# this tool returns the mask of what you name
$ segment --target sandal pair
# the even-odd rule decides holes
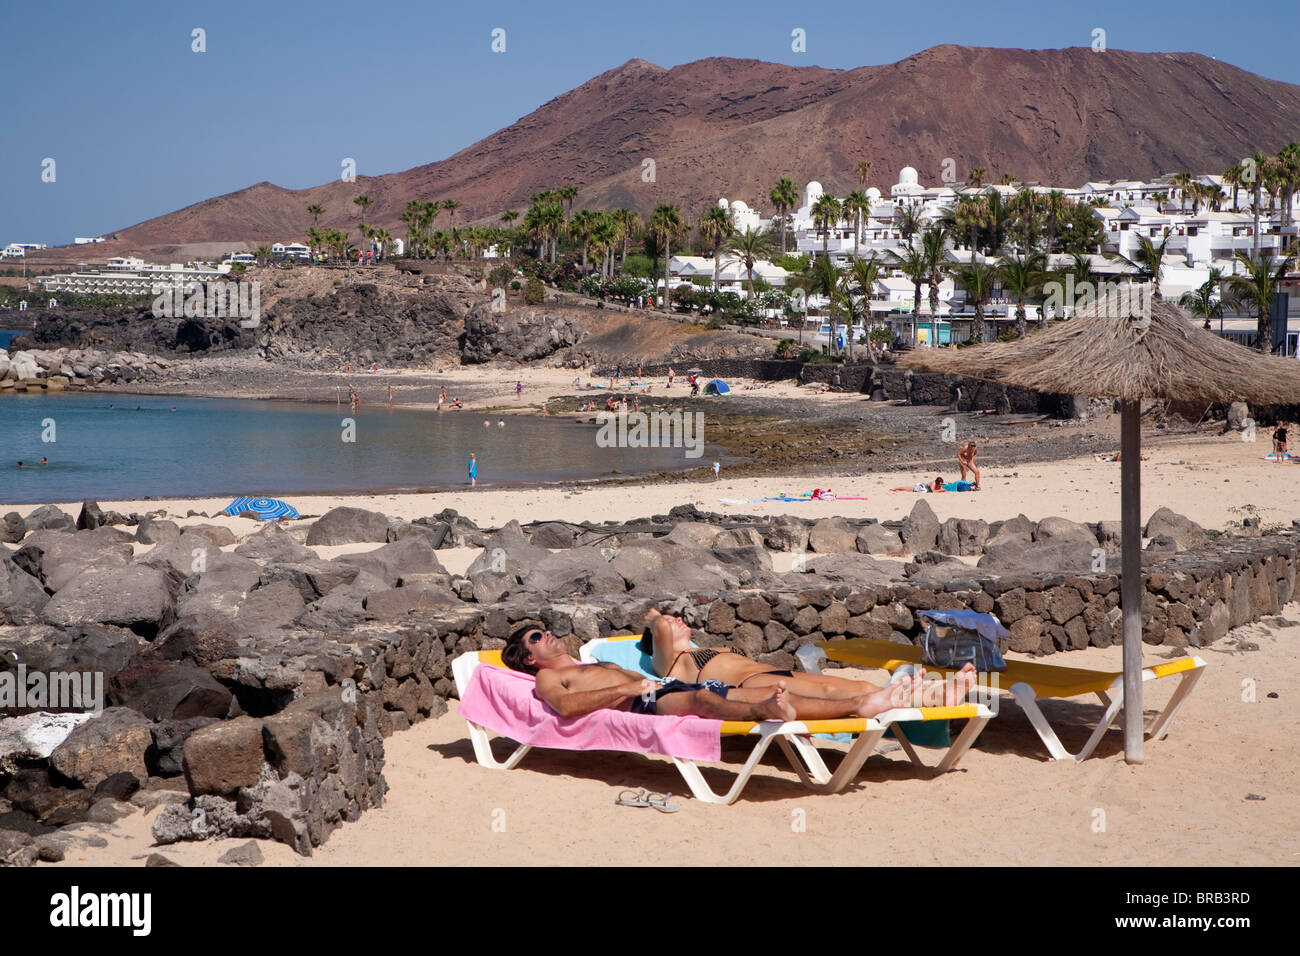
[[[620,792],[615,802],[620,806],[643,807],[652,807],[661,812],[668,813],[678,812],[680,807],[668,802],[672,793],[664,793],[648,792],[644,789],[638,790],[627,789]]]

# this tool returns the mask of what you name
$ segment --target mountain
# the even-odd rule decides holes
[[[663,202],[679,204],[692,217],[723,194],[771,213],[767,195],[777,178],[788,175],[801,186],[812,178],[840,196],[859,185],[852,166],[863,159],[875,164],[869,183],[887,192],[903,165],[916,166],[923,186],[937,183],[945,158],[954,160],[957,180],[979,165],[990,182],[1009,172],[1019,179],[1073,187],[1091,179],[1140,178],[1181,171],[1219,172],[1257,150],[1272,152],[1300,136],[1300,86],[1267,79],[1198,54],[973,48],[946,44],[888,65],[836,70],[719,57],[667,69],[636,58],[595,78],[447,159],[395,173],[293,191],[263,182],[118,231],[125,247],[142,248],[205,242],[256,244],[302,237],[312,221],[304,209],[314,202],[326,208],[320,226],[348,228],[356,238],[358,194],[373,197],[365,220],[405,236],[399,217],[410,199],[457,199],[456,222],[494,221],[505,208],[524,209],[533,193],[572,183],[582,188],[574,208],[630,206],[644,213]],[[645,159],[654,160],[654,182],[642,181]],[[433,228],[446,228],[450,217],[444,211]]]

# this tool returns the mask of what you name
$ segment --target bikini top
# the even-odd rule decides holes
[[[688,655],[692,658],[697,668],[697,672],[701,672],[707,663],[720,654],[731,652],[725,649],[703,648],[680,652],[674,659],[668,670],[672,671],[681,656]]]

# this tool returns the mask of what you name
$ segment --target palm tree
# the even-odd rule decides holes
[[[621,271],[625,263],[630,240],[641,227],[641,220],[635,211],[630,209],[614,210],[613,215],[620,243],[622,247],[619,267]]]
[[[1227,289],[1233,299],[1244,304],[1253,305],[1257,315],[1257,348],[1265,353],[1271,351],[1271,312],[1277,284],[1281,282],[1296,261],[1297,253],[1292,250],[1283,256],[1275,256],[1266,250],[1252,256],[1247,256],[1241,251],[1237,251],[1234,257],[1245,273],[1227,277]]]
[[[974,304],[974,319],[972,325],[972,337],[980,341],[984,341],[985,335],[984,304],[990,296],[996,276],[996,270],[987,264],[973,260],[970,265],[958,266],[952,270],[955,281],[966,291],[968,299]]]
[[[920,212],[919,206],[908,204],[904,204],[896,208],[895,217],[897,227],[905,242],[910,243],[914,235],[920,230],[923,221]]]
[[[732,233],[731,240],[732,254],[727,263],[736,262],[746,269],[748,277],[749,297],[754,298],[753,272],[755,264],[769,253],[770,241],[766,231],[752,227],[738,233]]]
[[[720,205],[714,205],[700,219],[698,228],[701,238],[707,246],[712,249],[714,263],[713,276],[713,289],[716,294],[719,288],[720,255],[723,244],[735,233],[735,226],[730,211]]]
[[[982,187],[984,183],[984,179],[986,172],[984,167],[980,166],[972,169],[969,175],[969,184],[976,188]]]
[[[1157,246],[1148,236],[1139,236],[1137,240],[1138,244],[1134,258],[1130,259],[1116,253],[1108,253],[1107,258],[1119,259],[1135,267],[1142,278],[1153,283],[1152,296],[1154,300],[1161,301],[1160,283],[1165,251],[1173,232],[1166,231],[1163,238]]]
[[[1022,251],[1027,254],[1033,251],[1034,243],[1032,237],[1037,228],[1041,205],[1040,199],[1037,193],[1030,187],[1025,187],[1016,195],[1011,204],[1012,213],[1019,221],[1023,230],[1024,239]]]
[[[442,202],[442,208],[448,211],[451,215],[451,222],[450,226],[451,238],[454,243],[455,235],[455,216],[456,210],[461,207],[461,203],[453,199],[449,199]]]
[[[573,202],[580,191],[580,187],[576,185],[569,185],[553,191],[556,197],[563,201],[566,213],[571,215]]]
[[[1004,288],[1014,294],[1017,300],[1016,322],[1017,334],[1023,337],[1026,332],[1027,313],[1025,307],[1025,300],[1038,286],[1043,280],[1047,266],[1047,256],[1042,253],[1025,253],[1017,256],[1003,256],[998,262],[998,275]]]
[[[619,241],[619,230],[614,214],[607,211],[599,214],[591,232],[590,242],[595,252],[601,257],[601,278],[613,278],[613,250]]]
[[[921,298],[921,287],[928,273],[928,265],[922,251],[909,243],[903,253],[891,252],[890,256],[894,261],[894,265],[908,278],[912,280],[914,287],[914,303],[912,321],[912,342],[916,343],[919,324],[919,310]]]
[[[1072,203],[1060,190],[1053,190],[1047,194],[1045,206],[1048,232],[1045,252],[1049,255],[1053,253],[1058,220],[1067,212]]]
[[[361,226],[364,227],[364,218],[366,209],[374,202],[369,196],[363,195],[357,197],[353,200],[354,204],[358,206],[360,210],[361,220]]]
[[[1184,293],[1179,299],[1178,305],[1193,315],[1204,318],[1204,329],[1211,329],[1211,319],[1217,317],[1220,321],[1220,332],[1222,332],[1224,303],[1221,298],[1214,297],[1215,288],[1223,281],[1222,271],[1218,268],[1210,268],[1208,280],[1198,288]]]
[[[1006,186],[1012,185],[1019,181],[1016,175],[1009,173],[1004,173],[999,180],[999,184]]]
[[[793,181],[787,177],[783,177],[778,181],[769,194],[769,198],[776,208],[781,221],[781,256],[786,254],[786,235],[788,227],[787,216],[789,211],[797,207],[799,197],[797,188]]]
[[[591,233],[596,221],[596,214],[590,210],[583,209],[573,216],[569,224],[569,233],[576,240],[580,242],[582,249],[581,271],[585,276],[588,266],[588,246]]]
[[[842,207],[845,215],[852,215],[854,222],[854,260],[858,258],[863,216],[870,216],[871,202],[866,193],[860,190],[855,190],[846,197]]]
[[[1263,181],[1266,177],[1270,159],[1258,151],[1253,156],[1252,205],[1253,219],[1252,242],[1252,258],[1258,256],[1259,250],[1259,213]]]
[[[324,207],[318,204],[312,204],[307,207],[307,213],[313,216],[313,227],[317,227],[319,216],[324,214]]]
[[[977,248],[977,232],[983,222],[985,213],[985,207],[983,199],[977,196],[963,195],[956,202],[946,218],[953,230],[964,229],[968,236],[968,245],[973,255]]]
[[[850,331],[859,317],[863,320],[863,327],[867,334],[867,347],[870,360],[874,366],[878,364],[874,348],[870,338],[871,326],[871,316],[870,303],[875,284],[880,277],[881,269],[874,254],[867,260],[855,258],[848,274],[852,284],[845,291],[845,297],[850,311]],[[852,334],[849,337],[850,343],[849,357],[852,361]],[[856,303],[852,300],[852,294],[855,290],[858,296]]]
[[[828,193],[819,197],[815,202],[811,210],[814,225],[817,231],[821,233],[823,238],[823,255],[828,256],[828,247],[829,233],[839,221],[842,213],[842,205],[836,197]]]
[[[931,315],[931,333],[934,346],[938,346],[938,327],[939,287],[947,270],[946,247],[948,236],[947,228],[940,223],[929,226],[921,233],[921,251],[927,266],[927,276],[929,287],[929,300]],[[973,263],[976,257],[972,254]]]
[[[860,161],[854,165],[854,171],[859,179],[860,187],[865,190],[873,164],[871,161]]]
[[[520,217],[517,210],[509,209],[501,213],[500,220],[508,226]]]
[[[314,256],[317,248],[324,244],[324,234],[314,226],[308,229],[307,234],[307,239],[309,248],[314,258]]]
[[[1183,211],[1186,199],[1195,179],[1190,172],[1180,172],[1171,177],[1170,182],[1179,192],[1179,212]]]
[[[265,246],[260,246],[255,250],[254,254],[260,266],[265,266],[271,255],[271,251],[269,247]]]
[[[828,345],[831,351],[835,350],[836,335],[835,306],[838,294],[840,274],[828,256],[817,257],[813,262],[808,279],[808,295],[824,295],[828,300],[828,310],[830,333]]]
[[[679,208],[674,205],[661,204],[655,210],[650,219],[648,226],[663,250],[664,262],[664,282],[663,309],[666,314],[670,309],[669,285],[670,277],[669,267],[671,241],[683,233],[684,227]]]
[[[1226,170],[1223,175],[1224,182],[1232,187],[1232,210],[1234,213],[1238,211],[1238,193],[1243,181],[1244,168],[1240,165],[1233,165]]]
[[[1277,155],[1277,160],[1282,188],[1282,227],[1288,227],[1292,220],[1292,199],[1300,184],[1300,143],[1292,141],[1281,148]]]

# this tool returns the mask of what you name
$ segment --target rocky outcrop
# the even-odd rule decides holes
[[[493,311],[491,302],[475,305],[465,318],[465,333],[462,358],[466,364],[478,364],[500,359],[520,362],[537,361],[581,342],[585,334],[571,318],[559,314],[512,305],[504,312]]]

